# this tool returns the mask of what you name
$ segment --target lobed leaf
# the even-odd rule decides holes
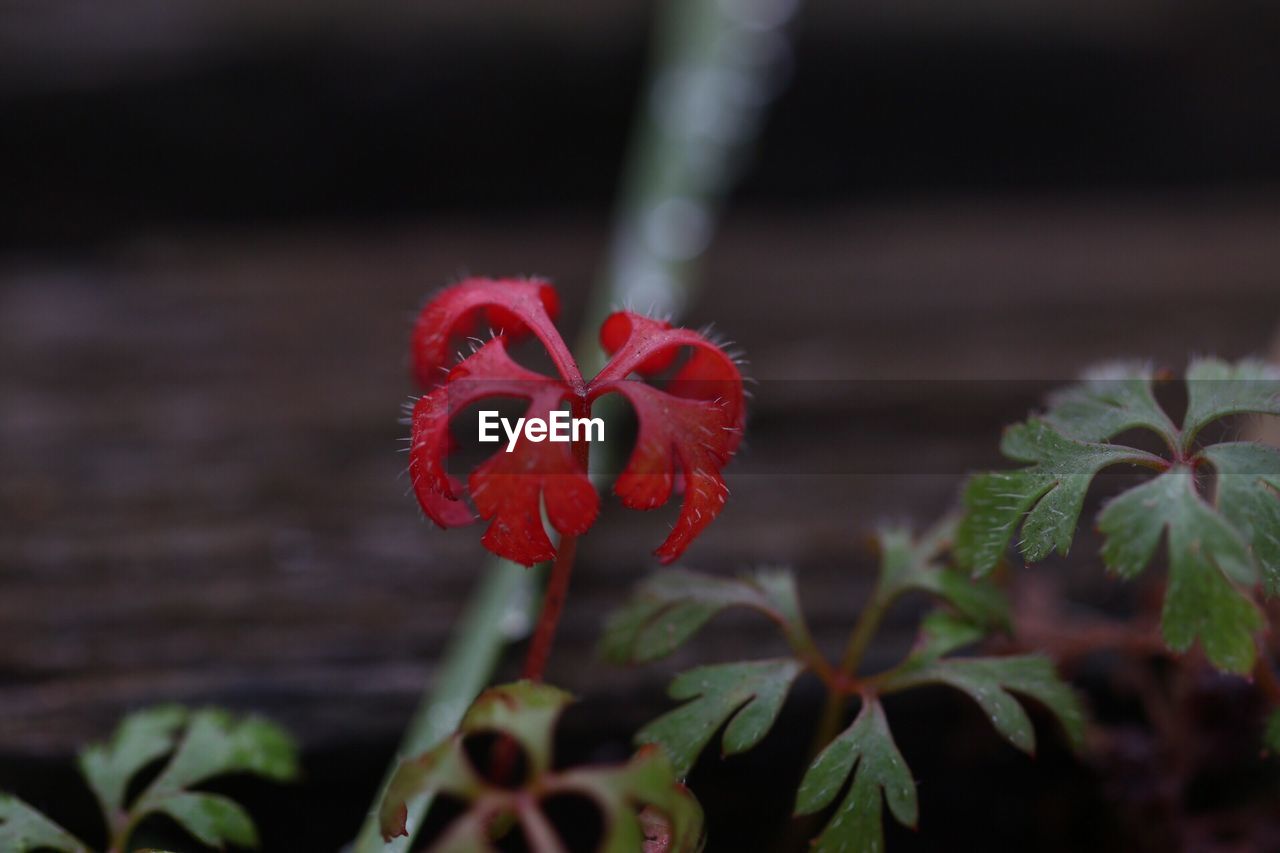
[[[1236,530],[1197,495],[1192,471],[1180,465],[1110,501],[1099,516],[1099,527],[1106,537],[1102,554],[1107,567],[1126,579],[1134,576],[1150,562],[1163,534],[1167,531],[1170,567],[1161,620],[1162,633],[1169,648],[1183,652],[1198,638],[1210,660],[1220,669],[1243,674],[1252,668],[1257,652],[1252,634],[1263,626],[1263,617],[1247,592],[1234,584],[1256,584],[1257,576],[1247,546]]]
[[[1006,429],[1000,450],[1009,458],[1033,464],[1020,470],[973,475],[966,487],[963,499],[966,513],[957,532],[956,557],[980,576],[989,573],[1002,557],[1016,527],[1022,522],[1020,551],[1027,562],[1037,562],[1055,551],[1066,555],[1072,542],[1087,490],[1096,475],[1105,467],[1123,463],[1164,463],[1159,457],[1131,448],[1081,441],[1061,434],[1047,421],[1035,419]]]
[[[238,717],[226,711],[208,708],[194,713],[173,757],[150,788],[153,793],[176,791],[205,781],[216,776],[234,773],[247,773],[278,781],[290,781],[296,778],[298,771],[296,745],[288,733],[274,723],[255,717]]]
[[[166,814],[199,840],[212,846],[222,846],[226,841],[251,847],[256,835],[251,819],[239,806],[223,797],[188,791],[190,787],[218,776],[235,773],[247,773],[278,781],[291,781],[298,773],[295,743],[284,730],[272,723],[255,717],[240,718],[221,710],[209,709],[192,713],[172,757],[156,778],[139,796],[128,812],[136,818],[155,813]]]
[[[1215,499],[1216,508],[1239,532],[1251,547],[1269,596],[1280,594],[1280,450],[1266,445],[1244,442],[1218,444],[1205,448],[1203,454],[1217,473]]]
[[[129,715],[123,720],[109,741],[88,746],[79,755],[79,767],[98,801],[108,826],[115,825],[125,809],[125,794],[130,779],[144,767],[172,752],[178,732],[189,719],[189,713],[185,708],[169,705],[142,710]]]
[[[978,642],[986,636],[987,632],[986,628],[963,617],[943,611],[936,611],[927,615],[922,622],[919,639],[911,654],[914,660],[928,660],[942,657],[952,652]]]
[[[1015,471],[980,474],[970,479],[965,491],[966,514],[957,537],[956,557],[981,576],[1000,560],[1016,527],[1022,523],[1020,549],[1027,562],[1035,562],[1055,550],[1065,554],[1073,539],[1087,486],[1102,468],[1117,463],[1143,464],[1161,472],[1157,477],[1109,501],[1098,518],[1106,539],[1101,556],[1108,568],[1124,578],[1133,577],[1150,562],[1163,537],[1168,541],[1170,569],[1162,616],[1162,630],[1168,647],[1181,652],[1198,640],[1217,668],[1245,674],[1257,657],[1253,634],[1265,624],[1250,591],[1261,579],[1269,595],[1280,593],[1280,451],[1258,444],[1235,442],[1210,445],[1193,454],[1196,439],[1206,425],[1224,417],[1246,413],[1280,414],[1280,372],[1256,360],[1232,364],[1214,359],[1194,360],[1187,371],[1188,406],[1181,428],[1174,427],[1153,396],[1151,370],[1128,365],[1108,368],[1051,398],[1048,414],[1008,429],[1002,449],[1006,456],[1032,465]],[[1096,443],[1131,428],[1151,429],[1164,437],[1172,452],[1170,460],[1118,445]],[[1212,506],[1198,492],[1195,468],[1207,461],[1216,476]]]
[[[1280,370],[1259,360],[1246,360],[1233,364],[1217,359],[1200,359],[1192,362],[1187,371],[1188,404],[1182,427],[1183,449],[1189,449],[1201,430],[1211,422],[1229,416],[1243,414],[1263,414],[1280,415]]]
[[[402,761],[389,781],[379,807],[379,824],[382,835],[387,840],[407,834],[407,801],[420,796],[433,796],[441,791],[469,801],[478,797],[484,788],[484,783],[464,753],[459,738],[451,738],[425,753]]]
[[[32,853],[49,850],[65,853],[87,853],[88,847],[61,827],[32,807],[16,797],[0,792],[0,849],[8,853]]]
[[[889,678],[884,685],[884,692],[893,692],[928,683],[944,684],[964,692],[979,704],[999,734],[1019,749],[1032,754],[1035,749],[1035,735],[1031,720],[1013,693],[1031,697],[1046,707],[1059,722],[1073,747],[1079,748],[1083,745],[1085,718],[1083,707],[1074,691],[1060,679],[1048,658],[1035,654],[1000,658],[918,659],[918,663]]]
[[[251,818],[243,808],[227,797],[203,792],[184,792],[167,796],[157,802],[153,811],[169,816],[203,844],[221,849],[229,843],[245,847],[257,847],[259,842],[256,830]]]
[[[505,821],[518,821],[532,849],[551,852],[564,849],[556,830],[542,810],[543,799],[569,793],[585,796],[596,802],[604,821],[604,839],[600,849],[609,853],[640,850],[645,840],[644,823],[662,826],[672,853],[695,853],[701,846],[703,813],[692,795],[676,781],[669,759],[658,749],[642,749],[624,765],[555,770],[552,759],[554,728],[560,714],[572,700],[568,694],[553,687],[526,681],[485,690],[465,715],[458,731],[436,748],[402,763],[392,778],[379,808],[379,824],[386,840],[404,834],[408,800],[443,790],[466,802],[468,809],[451,823],[431,847],[432,851],[494,851],[491,829]],[[513,788],[498,784],[477,771],[464,751],[464,737],[481,731],[511,737],[528,756],[528,775],[521,786]]]
[[[668,692],[672,699],[691,701],[647,724],[636,736],[636,742],[661,745],[670,757],[677,774],[682,777],[688,774],[699,755],[722,725],[728,721],[722,740],[722,751],[725,756],[743,752],[757,745],[773,726],[792,684],[804,667],[793,658],[702,666],[682,673],[673,680]]]
[[[909,529],[902,527],[886,527],[879,530],[877,538],[881,550],[879,595],[887,599],[909,590],[918,590],[930,593],[953,607],[971,622],[980,626],[1006,628],[1009,623],[1008,602],[1001,590],[989,582],[979,582],[937,562],[942,554],[955,539],[958,525],[957,519],[948,517],[920,537],[913,537]]]
[[[913,828],[919,819],[915,783],[905,762],[894,741],[881,705],[875,697],[866,697],[855,721],[817,756],[803,778],[796,798],[795,813],[799,815],[811,814],[824,808],[833,801],[852,773],[853,781],[845,798],[814,844],[813,849],[822,853],[832,851],[883,851],[882,797],[897,822]]]
[[[1153,387],[1154,372],[1148,364],[1119,363],[1100,366],[1088,372],[1082,382],[1052,394],[1044,420],[1062,435],[1086,442],[1098,442],[1108,440],[1125,431],[1137,428],[1148,429],[1162,436],[1172,445],[1177,441],[1178,430],[1155,399]]]
[[[573,701],[573,697],[567,692],[551,686],[528,680],[487,689],[479,696],[461,720],[459,729],[462,733],[501,732],[508,735],[521,745],[529,760],[531,773],[540,774],[551,770],[554,728],[561,714]]]
[[[205,845],[221,848],[229,843],[247,847],[257,846],[257,834],[250,816],[238,804],[220,795],[185,790],[189,787],[226,773],[246,772],[285,782],[297,775],[296,748],[287,734],[274,724],[255,718],[238,719],[223,711],[207,710],[193,713],[178,706],[161,706],[129,714],[106,742],[90,745],[79,755],[79,766],[101,808],[114,848],[127,842],[132,828],[148,815],[165,814]],[[21,853],[30,850],[86,851],[82,843],[17,799],[0,794],[0,850]],[[126,799],[129,785],[139,772],[168,755],[169,759],[157,776],[130,804]]]
[[[780,626],[793,648],[804,649],[812,646],[812,639],[802,617],[793,577],[784,570],[761,570],[752,575],[730,579],[679,569],[673,569],[652,574],[639,584],[628,603],[612,615],[607,622],[600,650],[606,660],[623,664],[649,662],[669,655],[692,636],[717,614],[731,607],[743,607],[761,612]]]
[[[703,817],[702,808],[685,786],[675,781],[675,774],[667,756],[660,749],[642,749],[622,768],[588,768],[566,771],[555,780],[552,789],[558,791],[572,790],[587,794],[597,802],[608,819],[606,833],[599,849],[602,853],[630,853],[643,848],[647,837],[646,826],[659,828],[667,845],[663,849],[672,853],[694,853],[701,848]]]

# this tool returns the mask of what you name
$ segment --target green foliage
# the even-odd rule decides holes
[[[124,849],[135,828],[146,816],[165,814],[207,847],[224,848],[228,843],[246,847],[257,847],[257,834],[250,816],[240,806],[226,797],[189,789],[211,778],[233,773],[248,773],[286,782],[297,776],[296,748],[287,734],[275,725],[257,718],[238,718],[219,710],[190,711],[177,706],[162,706],[129,714],[108,741],[85,748],[79,756],[80,769],[99,804],[109,831],[111,850]],[[30,850],[87,851],[89,847],[15,798],[0,796],[0,849],[20,853]],[[131,778],[167,755],[171,757],[151,783],[129,803],[125,797]]]
[[[1022,655],[1013,657],[948,659],[921,657],[886,679],[881,692],[887,694],[926,684],[943,684],[964,692],[979,705],[998,733],[1020,750],[1034,754],[1035,736],[1031,720],[1013,694],[1031,697],[1049,709],[1062,727],[1073,747],[1083,746],[1085,718],[1083,707],[1075,693],[1058,676],[1051,661],[1042,655]]]
[[[84,853],[88,847],[26,803],[9,795],[0,793],[0,850],[16,853],[27,853],[31,851],[54,850],[69,853]]]
[[[920,537],[914,537],[908,528],[892,526],[880,529],[877,538],[881,553],[879,581],[876,594],[886,602],[910,591],[926,592],[954,608],[957,613],[975,625],[987,628],[1007,629],[1009,622],[1008,602],[1002,592],[991,583],[976,583],[962,572],[944,564],[941,559],[956,537],[958,519],[949,516]]]
[[[1149,365],[1134,363],[1119,363],[1101,367],[1089,372],[1080,384],[1057,391],[1049,399],[1049,409],[1044,418],[1057,432],[1084,442],[1104,441],[1128,430],[1142,428],[1164,435],[1172,435],[1178,430],[1155,399],[1153,388],[1154,375]]]
[[[722,739],[723,755],[731,755],[746,751],[758,744],[773,726],[792,684],[803,668],[799,661],[788,658],[697,667],[683,673],[670,684],[669,693],[672,699],[690,701],[645,726],[636,736],[637,742],[660,744],[671,758],[677,775],[684,776],[688,774],[699,754],[726,720],[730,720]]]
[[[609,619],[601,646],[601,656],[613,663],[645,663],[667,656],[690,638],[718,613],[731,608],[744,608],[760,612],[780,627],[794,648],[812,648],[812,640],[801,615],[794,582],[788,571],[764,570],[737,579],[721,578],[679,569],[671,569],[653,574],[640,584],[628,603]]]
[[[968,482],[964,497],[967,514],[958,534],[957,555],[963,562],[973,565],[979,575],[989,572],[1003,554],[1016,526],[1022,521],[1020,548],[1027,562],[1039,561],[1056,550],[1064,555],[1070,548],[1088,486],[1103,468],[1120,463],[1161,465],[1160,458],[1139,450],[1076,440],[1057,432],[1048,421],[1035,419],[1006,429],[1000,451],[1007,457],[1030,465],[1019,470],[976,475]]]
[[[942,610],[937,610],[925,616],[921,623],[919,637],[910,660],[918,662],[935,659],[979,642],[988,634],[987,629],[959,615]]]
[[[1175,651],[1183,651],[1199,638],[1209,659],[1221,669],[1245,674],[1252,669],[1256,653],[1253,634],[1263,626],[1263,618],[1249,596],[1231,582],[1251,586],[1256,576],[1248,548],[1235,529],[1196,494],[1192,472],[1183,468],[1175,468],[1113,499],[1099,516],[1099,527],[1106,537],[1102,557],[1109,568],[1123,578],[1133,577],[1147,565],[1167,529],[1170,568],[1161,621],[1165,642]]]
[[[1280,415],[1280,375],[1275,368],[1262,361],[1247,359],[1235,364],[1215,359],[1201,359],[1193,362],[1187,371],[1188,405],[1182,428],[1184,450],[1189,450],[1202,429],[1214,421],[1231,415],[1248,414]]]
[[[1134,577],[1150,563],[1163,537],[1169,546],[1169,579],[1161,622],[1166,643],[1177,652],[1199,640],[1210,660],[1220,669],[1246,674],[1256,662],[1255,634],[1264,624],[1251,592],[1261,581],[1270,595],[1280,589],[1280,451],[1250,442],[1228,442],[1197,448],[1196,441],[1206,426],[1226,416],[1252,413],[1280,414],[1280,375],[1260,362],[1227,363],[1209,359],[1192,362],[1187,375],[1188,406],[1181,427],[1175,425],[1155,400],[1152,371],[1142,366],[1120,365],[1096,372],[1081,384],[1052,396],[1046,414],[1007,429],[1001,448],[1008,458],[1029,464],[1022,469],[974,475],[965,489],[965,514],[957,535],[957,559],[981,577],[997,565],[1020,524],[1019,549],[1027,562],[1037,562],[1055,551],[1066,554],[1074,538],[1085,495],[1096,475],[1105,467],[1124,463],[1154,469],[1158,476],[1112,499],[1099,516],[1099,527],[1106,537],[1101,557],[1108,569],[1124,578]],[[1169,458],[1111,442],[1120,432],[1143,428],[1159,435],[1169,449]],[[1206,471],[1215,474],[1210,491]]]
[[[878,851],[883,849],[882,796],[896,820],[903,825],[915,827],[919,817],[915,782],[893,739],[882,706],[876,698],[869,698],[864,703],[855,721],[817,756],[802,780],[796,797],[795,814],[806,815],[820,811],[832,802],[852,773],[853,781],[845,798],[815,843],[815,851]]]
[[[685,703],[645,726],[637,735],[637,742],[660,744],[683,776],[722,727],[722,754],[731,755],[755,747],[773,727],[794,680],[807,670],[820,677],[836,702],[859,696],[862,708],[852,725],[841,735],[831,728],[829,741],[806,773],[797,796],[796,814],[813,814],[829,806],[852,775],[849,791],[814,844],[819,851],[873,851],[883,849],[882,797],[897,821],[914,826],[917,812],[914,781],[892,738],[880,696],[928,684],[946,684],[967,693],[979,703],[999,733],[1028,753],[1035,747],[1031,723],[1014,694],[1041,701],[1060,720],[1073,746],[1081,743],[1084,717],[1080,702],[1044,657],[952,658],[947,656],[1008,626],[1008,605],[1001,591],[988,580],[972,580],[947,564],[946,555],[955,534],[955,522],[948,519],[917,539],[903,528],[886,528],[879,533],[880,564],[877,584],[850,637],[854,652],[837,668],[828,663],[813,644],[799,609],[794,582],[785,573],[770,572],[767,586],[757,577],[731,581],[683,570],[674,580],[662,573],[639,585],[634,598],[608,623],[603,648],[612,659],[627,662],[649,659],[657,648],[668,654],[718,611],[730,606],[746,606],[769,614],[793,646],[791,658],[727,663],[694,668],[675,677],[669,694]],[[902,595],[925,592],[941,606],[922,621],[919,639],[907,657],[891,670],[864,677],[857,672],[864,640],[871,638],[885,611]]]
[[[1280,594],[1280,450],[1269,446],[1246,442],[1231,442],[1214,445],[1205,449],[1204,455],[1217,474],[1216,503],[1223,516],[1237,529],[1252,548],[1262,574],[1264,585],[1269,595]]]
[[[430,848],[434,851],[482,851],[495,849],[496,834],[518,822],[531,848],[537,852],[563,850],[556,830],[541,809],[542,800],[566,793],[588,797],[597,805],[604,820],[604,838],[600,849],[606,853],[628,853],[642,848],[647,830],[659,825],[672,853],[693,853],[701,848],[702,812],[693,796],[677,781],[667,756],[659,749],[642,749],[625,765],[562,769],[553,769],[553,734],[558,718],[573,697],[551,686],[524,681],[491,688],[480,695],[464,717],[458,731],[436,748],[403,762],[394,774],[379,809],[379,821],[386,840],[406,834],[407,803],[415,797],[444,792],[464,801],[469,808],[450,824]],[[517,788],[501,782],[488,769],[474,766],[465,749],[465,738],[479,734],[495,734],[507,737],[527,760],[527,772]]]

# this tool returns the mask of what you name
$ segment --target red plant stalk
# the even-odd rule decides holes
[[[542,680],[567,595],[576,554],[578,535],[566,534],[561,537],[544,596],[539,616],[526,658],[522,677],[535,682]],[[589,443],[581,440],[572,443],[573,454],[583,471],[588,471],[589,455]],[[571,405],[573,417],[590,417],[590,405],[583,400],[574,400]]]

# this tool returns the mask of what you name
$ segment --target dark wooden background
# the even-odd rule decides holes
[[[484,559],[476,531],[440,532],[424,522],[406,491],[397,409],[412,391],[404,365],[408,323],[423,296],[462,273],[544,273],[560,284],[571,331],[606,242],[608,202],[640,66],[645,6],[628,2],[572,25],[557,11],[524,28],[485,16],[515,14],[500,2],[431,17],[390,39],[386,20],[349,31],[350,7],[305,27],[288,15],[209,25],[195,3],[167,17],[139,1],[130,13],[150,24],[91,45],[80,30],[105,19],[82,2],[4,14],[4,59],[0,281],[0,781],[85,827],[84,802],[62,794],[75,746],[105,734],[126,710],[159,701],[211,702],[271,713],[303,739],[310,776],[294,793],[256,789],[271,849],[331,849],[354,828]],[[1238,356],[1267,351],[1280,318],[1280,112],[1265,92],[1280,66],[1240,8],[1193,4],[1029,18],[994,2],[981,14],[939,19],[908,11],[859,14],[820,4],[801,22],[794,84],[710,253],[690,324],[712,321],[746,351],[758,384],[746,449],[729,471],[729,508],[686,555],[687,566],[724,573],[762,562],[794,565],[820,642],[835,649],[872,576],[865,536],[880,520],[930,520],[952,503],[966,471],[995,462],[999,426],[1022,415],[1044,390],[1102,359],[1139,356],[1179,370],[1190,352]],[[664,514],[634,514],[611,502],[586,540],[550,677],[590,700],[570,721],[577,751],[616,754],[632,729],[665,706],[661,689],[675,667],[770,649],[762,624],[730,617],[668,663],[631,672],[605,668],[591,654],[605,616],[654,565],[647,554],[666,534]],[[1073,555],[1089,592],[1112,597],[1085,549]],[[911,612],[892,620],[885,655],[909,640]],[[802,692],[788,722],[798,743],[814,691]],[[922,732],[940,725],[926,703],[910,713]]]

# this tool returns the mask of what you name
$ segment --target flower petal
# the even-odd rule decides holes
[[[729,493],[720,472],[740,444],[745,413],[744,383],[736,364],[722,349],[695,331],[672,328],[669,323],[627,312],[611,314],[601,329],[601,342],[614,357],[589,386],[589,399],[611,392],[622,393],[635,408],[639,425],[637,440],[629,462],[613,488],[626,506],[636,509],[652,509],[665,503],[674,489],[685,493],[681,510],[671,534],[655,552],[663,564],[673,562],[721,510]],[[662,388],[626,378],[632,374],[651,375],[671,368],[685,347],[692,353]]]
[[[741,430],[745,420],[745,394],[741,372],[732,358],[718,345],[696,331],[673,327],[668,322],[625,311],[610,315],[601,327],[600,342],[612,359],[590,384],[588,394],[591,399],[609,390],[608,385],[633,373],[648,377],[669,368],[685,347],[692,353],[663,389],[674,396],[723,402],[732,425],[738,429],[729,446],[731,454],[741,441]]]
[[[415,493],[425,514],[438,525],[445,528],[465,525],[476,519],[461,498],[462,483],[446,471],[446,462],[451,443],[449,425],[453,416],[466,407],[483,399],[497,397],[532,399],[542,396],[559,398],[568,391],[563,384],[518,365],[508,356],[505,338],[495,338],[485,344],[451,371],[443,384],[421,398],[414,407],[409,471]],[[538,496],[534,493],[532,512],[538,513]]]
[[[577,366],[552,321],[559,309],[558,297],[550,284],[541,280],[471,278],[442,290],[426,304],[420,313],[412,335],[411,356],[414,374],[421,387],[431,389],[443,383],[443,370],[450,363],[451,347],[456,339],[486,326],[505,337],[513,339],[531,332],[539,339],[548,352],[565,382],[575,389],[581,387],[582,379]]]
[[[574,457],[570,443],[534,442],[521,435],[512,451],[495,453],[472,473],[469,482],[472,498],[481,516],[491,522],[481,542],[492,552],[527,566],[554,558],[555,551],[543,525],[541,509],[544,504],[551,524],[563,535],[580,535],[590,528],[598,513],[598,496],[589,478]],[[531,401],[525,417],[548,419],[551,411],[559,408],[567,393],[563,386],[554,385],[538,391]]]
[[[693,540],[719,513],[726,501],[728,490],[719,471],[729,461],[740,432],[732,423],[732,412],[723,401],[680,398],[640,381],[629,380],[614,383],[611,388],[627,397],[637,412],[639,428],[636,444],[628,464],[615,483],[614,490],[628,508],[647,510],[657,508],[668,500],[674,488],[683,487],[684,496],[680,514],[669,536],[655,552],[662,563],[667,564],[678,558]]]

